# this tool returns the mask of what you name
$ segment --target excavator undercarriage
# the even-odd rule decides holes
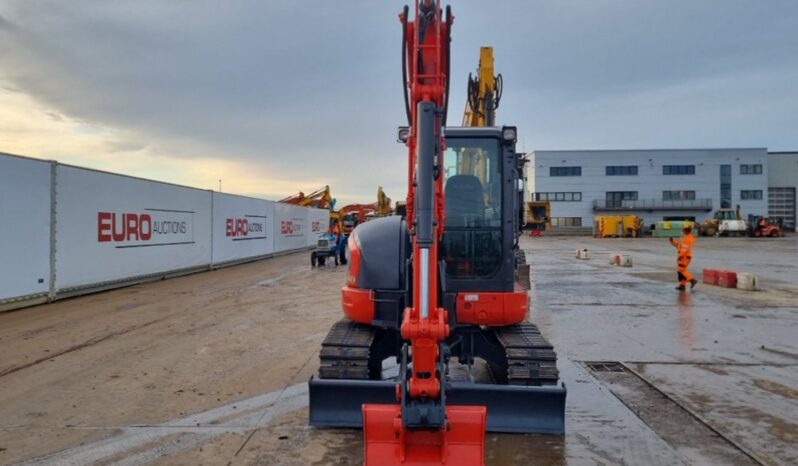
[[[457,343],[451,345],[453,358],[462,358],[461,350],[468,348],[467,356],[486,360],[483,380],[471,381],[467,375],[467,366],[462,364],[458,380],[451,380],[447,401],[453,405],[481,404],[487,406],[487,430],[494,432],[535,433],[563,433],[564,427],[565,388],[558,385],[559,377],[553,347],[540,333],[534,324],[524,323],[496,328],[472,328],[459,331]],[[334,325],[323,342],[320,357],[319,378],[310,382],[311,416],[310,423],[315,426],[334,427],[363,427],[362,408],[363,403],[391,403],[396,401],[397,365],[384,365],[382,361],[396,355],[394,350],[402,341],[391,331],[343,319]]]

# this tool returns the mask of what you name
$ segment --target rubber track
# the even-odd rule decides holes
[[[543,337],[536,326],[527,322],[520,324],[498,328],[494,330],[496,336],[503,347],[508,361],[507,372],[507,383],[514,385],[557,385],[559,377],[556,361],[557,357],[552,345]]]
[[[497,375],[506,373],[506,383],[514,385],[556,385],[560,379],[556,364],[556,355],[551,344],[542,336],[536,326],[527,322],[519,324],[492,329],[504,350],[508,363],[506,368],[491,367],[491,373],[498,382],[505,378]],[[342,319],[333,326],[321,345],[319,376],[323,379],[350,379],[369,380],[369,363],[370,350],[375,334],[375,329],[370,326],[353,322],[347,319]]]
[[[323,379],[356,379],[369,380],[369,369],[368,364],[371,345],[376,331],[370,326],[353,322],[347,319],[342,319],[333,326],[324,340],[320,352],[320,361],[319,376]]]

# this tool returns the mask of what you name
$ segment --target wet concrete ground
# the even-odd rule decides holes
[[[309,270],[304,253],[207,273],[115,291],[0,315],[0,464],[230,464],[321,465],[362,463],[362,433],[355,430],[307,427],[307,377],[317,369],[317,348],[327,329],[341,315],[337,303],[344,269]],[[798,239],[699,239],[693,269],[714,265],[759,273],[764,291],[752,293],[700,285],[692,294],[675,292],[675,252],[664,239],[625,240],[545,237],[521,241],[532,267],[532,317],[559,352],[561,375],[569,390],[565,436],[488,434],[487,465],[566,464],[798,464]],[[611,251],[632,254],[633,268],[609,267],[606,259]],[[589,249],[592,260],[579,262],[573,254],[581,246]]]
[[[584,367],[595,361],[622,362],[620,370],[632,376],[614,375],[615,379],[602,372],[589,371],[627,405],[633,404],[641,381],[669,401],[658,407],[662,411],[646,417],[647,424],[660,436],[675,428],[676,435],[667,436],[672,460],[698,464],[731,464],[735,463],[794,464],[798,461],[798,273],[798,244],[795,237],[760,243],[751,239],[700,238],[691,269],[699,276],[703,266],[720,267],[759,273],[763,290],[755,293],[700,285],[692,292],[675,291],[675,251],[666,241],[653,239],[623,240],[580,238],[551,238],[524,243],[534,270],[533,282],[536,313],[533,318],[550,338],[561,356]],[[704,425],[703,435],[715,434],[715,441],[688,442],[691,434],[683,418],[676,426],[654,421],[685,414]],[[632,254],[633,268],[607,266],[608,255],[617,252]],[[587,247],[591,260],[574,260],[576,248]],[[654,397],[651,393],[637,409],[638,415]],[[629,465],[643,463],[623,458]],[[568,396],[571,404],[578,402],[575,396]]]

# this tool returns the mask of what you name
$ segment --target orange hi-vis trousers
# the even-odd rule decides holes
[[[685,285],[689,282],[693,280],[693,276],[688,267],[693,257],[686,255],[682,255],[680,254],[677,261],[677,273],[680,286],[681,285]]]

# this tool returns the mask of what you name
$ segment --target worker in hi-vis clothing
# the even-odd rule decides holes
[[[670,243],[676,247],[678,251],[677,268],[677,272],[679,284],[676,289],[681,291],[686,289],[685,285],[689,282],[691,289],[694,288],[697,282],[689,270],[688,267],[692,259],[694,245],[696,240],[692,232],[692,227],[688,226],[683,229],[683,234],[681,239],[670,238]]]

